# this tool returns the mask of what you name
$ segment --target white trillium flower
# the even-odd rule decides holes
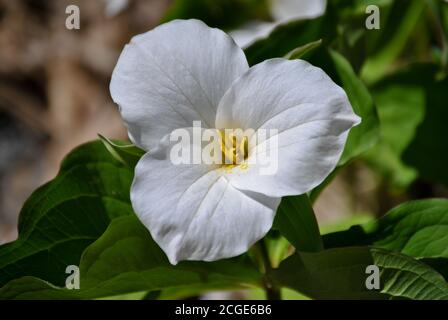
[[[218,29],[210,28],[199,20],[174,20],[136,37],[124,48],[112,76],[110,88],[112,97],[118,105],[132,141],[147,152],[137,164],[131,192],[131,201],[136,214],[168,257],[172,265],[182,260],[200,260],[211,261],[236,256],[245,252],[270,230],[281,197],[306,193],[321,183],[336,166],[344,147],[349,130],[360,122],[359,116],[355,115],[343,89],[337,85],[320,69],[302,60],[271,59],[249,68],[244,53],[227,34]],[[228,129],[278,129],[277,140],[278,170],[272,175],[260,175],[258,165],[236,166],[226,169],[218,165],[194,164],[174,165],[168,156],[166,139],[175,129],[192,127],[193,121],[201,121],[207,128]],[[258,145],[249,151],[249,157],[263,148]]]
[[[245,48],[249,46],[258,40],[265,38],[278,26],[295,20],[312,19],[321,16],[325,13],[327,1],[325,0],[270,0],[270,9],[274,22],[252,21],[233,31],[229,33],[240,47]]]

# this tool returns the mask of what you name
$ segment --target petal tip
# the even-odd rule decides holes
[[[355,114],[354,113],[353,120],[353,127],[360,125],[362,122],[362,118],[359,116]]]

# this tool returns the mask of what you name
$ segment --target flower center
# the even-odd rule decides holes
[[[238,134],[234,132],[225,132],[228,130],[223,130],[225,131],[220,131],[221,137],[222,162],[224,166],[233,166],[242,164],[246,160],[248,156],[248,140],[247,136]]]

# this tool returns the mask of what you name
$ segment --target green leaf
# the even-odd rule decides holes
[[[362,120],[361,124],[350,130],[349,136],[343,153],[338,165],[343,165],[350,160],[366,151],[375,145],[378,139],[379,133],[379,123],[375,105],[371,96],[368,90],[361,80],[357,77],[350,64],[344,57],[335,51],[331,50],[329,52],[331,58],[335,73],[331,74],[339,85],[340,84],[345,91],[355,112]]]
[[[193,18],[201,20],[211,27],[217,27],[224,30],[235,28],[243,24],[247,21],[254,20],[262,20],[269,19],[269,9],[266,1],[262,0],[174,0],[161,22],[166,22],[175,19],[189,19]]]
[[[314,201],[323,189],[333,178],[339,169],[345,165],[351,160],[370,149],[377,143],[379,136],[379,122],[375,104],[368,90],[361,80],[357,77],[350,64],[342,55],[333,50],[328,50],[324,48],[315,50],[309,59],[311,63],[321,68],[338,84],[344,89],[355,112],[362,120],[361,124],[351,129],[343,153],[335,170],[321,185],[314,189],[310,195],[311,200]]]
[[[182,262],[175,266],[171,265],[163,252],[152,239],[148,231],[133,214],[115,219],[101,237],[86,249],[82,256],[80,264],[80,290],[70,290],[53,286],[37,278],[26,277],[14,280],[10,282],[0,290],[0,298],[7,299],[28,299],[33,298],[46,299],[86,299],[106,297],[135,292],[159,290],[170,288],[177,288],[182,290],[194,287],[198,290],[228,287],[239,288],[243,287],[261,285],[261,275],[246,256],[214,262]]]
[[[376,102],[381,125],[381,135],[379,143],[364,156],[370,165],[382,174],[384,178],[394,186],[401,188],[407,187],[417,176],[417,171],[403,162],[401,158],[403,153],[409,146],[415,137],[419,124],[424,120],[428,91],[432,91],[432,85],[438,68],[433,65],[414,65],[397,72],[387,77],[372,87],[371,91]],[[440,140],[433,136],[432,139]]]
[[[289,60],[298,59],[302,57],[314,49],[318,47],[322,44],[322,39],[319,39],[319,40],[300,46],[287,53],[284,58]]]
[[[408,256],[397,253],[393,253],[380,249],[371,249],[372,256],[375,264],[380,268],[382,285],[381,289],[381,293],[389,295],[393,298],[405,298],[417,300],[448,300],[448,285],[444,278],[437,272],[425,264]]]
[[[396,253],[392,253],[381,249],[365,247],[347,247],[327,250],[316,253],[305,253],[299,252],[288,258],[280,265],[279,269],[273,271],[270,276],[277,284],[294,289],[312,298],[323,299],[385,299],[389,298],[424,299],[448,299],[448,285],[444,280],[442,276],[428,266],[407,256]],[[368,265],[377,265],[380,270],[380,290],[367,290],[366,285],[366,280],[369,275],[365,273]]]
[[[131,168],[134,168],[139,160],[144,155],[145,151],[132,144],[127,143],[122,141],[113,141],[99,134],[98,136],[103,143],[106,148],[115,159],[125,165]]]
[[[298,250],[306,252],[313,252],[322,250],[323,246],[316,218],[312,207],[307,195],[305,194],[298,196],[286,197],[282,198],[281,203],[278,209],[274,223],[274,228],[278,229],[283,236]]]
[[[373,83],[379,79],[391,68],[391,64],[396,60],[403,51],[413,32],[418,24],[426,6],[426,2],[419,0],[396,0],[391,8],[385,12],[381,10],[381,27],[380,31],[372,30],[366,33],[367,37],[365,41],[368,47],[368,57],[361,71],[361,78],[369,83]]]
[[[61,285],[65,283],[65,270],[68,265],[77,264],[84,249],[101,235],[107,227],[112,218],[133,213],[129,198],[129,190],[133,177],[133,170],[123,165],[111,157],[101,142],[97,141],[80,146],[70,153],[63,162],[57,177],[34,192],[26,202],[20,214],[18,240],[0,247],[0,287],[13,279],[24,276],[34,276],[39,277],[56,285]]]
[[[409,202],[401,205],[388,212],[379,222],[378,230],[375,233],[374,245],[390,250],[400,252],[418,258],[434,258],[441,257],[448,258],[448,200],[442,199],[431,199]]]
[[[367,244],[393,251],[402,253],[417,258],[448,258],[448,200],[444,199],[424,199],[426,200],[411,201],[403,204],[393,209],[377,221],[360,226],[355,226],[348,230],[329,234],[324,236],[325,248],[357,245],[358,244]]]

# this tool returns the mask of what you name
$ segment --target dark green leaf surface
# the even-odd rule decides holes
[[[323,250],[323,245],[315,215],[312,207],[307,195],[299,195],[301,196],[283,197],[274,222],[274,228],[278,229],[283,236],[298,250],[305,252],[313,252]]]
[[[345,90],[355,113],[361,117],[361,123],[357,126],[351,129],[342,155],[338,164],[336,170],[346,164],[352,159],[367,151],[377,143],[379,136],[379,122],[375,104],[368,90],[361,80],[357,77],[350,64],[344,57],[335,51],[322,48],[315,50],[309,59],[311,63],[321,68],[339,85]],[[335,174],[331,174],[324,182],[312,191],[310,197],[313,202],[326,185],[331,181]]]
[[[68,265],[77,264],[84,249],[101,235],[107,227],[112,218],[132,213],[129,197],[129,190],[133,177],[133,171],[112,158],[101,142],[97,141],[79,147],[69,154],[63,162],[59,173],[56,178],[34,192],[25,204],[20,214],[19,227],[19,238],[14,242],[0,247],[0,287],[13,279],[24,276],[36,276],[57,285],[65,283],[65,270]]]
[[[332,60],[333,66],[336,74],[330,74],[339,85],[340,84],[347,94],[354,111],[362,120],[361,124],[350,130],[349,136],[342,156],[338,165],[343,165],[348,161],[369,149],[377,142],[379,134],[379,123],[375,105],[369,92],[361,80],[357,77],[348,61],[341,55],[335,51],[330,51],[329,53]]]
[[[140,158],[144,155],[145,151],[132,144],[127,143],[129,142],[117,141],[113,141],[99,134],[100,141],[101,140],[106,148],[113,157],[124,165],[130,167],[128,168],[134,169]]]
[[[294,49],[285,55],[284,58],[289,60],[298,59],[302,58],[305,55],[322,44],[322,40],[320,39],[318,40],[298,47]]]
[[[375,264],[381,269],[381,292],[388,295],[393,299],[400,299],[404,298],[416,300],[448,300],[448,285],[443,276],[425,264],[408,256],[397,253],[390,252],[380,249],[374,248],[370,250]]]
[[[102,236],[84,251],[80,264],[80,290],[70,290],[55,287],[39,279],[31,277],[20,278],[9,283],[0,290],[0,299],[28,299],[32,298],[43,299],[84,299],[106,297],[127,293],[175,288],[182,289],[194,287],[199,291],[216,288],[220,289],[227,287],[237,288],[249,285],[261,285],[261,275],[258,271],[245,256],[210,263],[202,262],[182,262],[175,266],[171,265],[162,251],[152,239],[147,229],[140,223],[135,214],[115,219]]]

